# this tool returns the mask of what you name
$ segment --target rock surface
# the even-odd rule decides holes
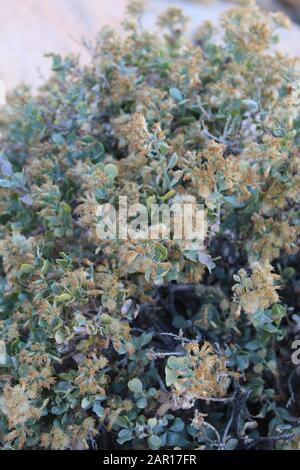
[[[71,52],[80,53],[84,61],[88,60],[88,54],[79,43],[81,38],[92,39],[103,25],[108,24],[120,29],[126,5],[126,0],[64,0],[42,0],[0,0],[1,30],[0,59],[1,63],[0,78],[5,84],[8,90],[23,82],[35,88],[41,84],[44,77],[48,76],[50,69],[50,61],[42,56],[48,52],[53,52],[64,54]],[[145,19],[145,26],[154,27],[156,15],[170,5],[176,5],[182,7],[187,15],[191,17],[191,28],[198,26],[204,19],[208,19],[216,23],[221,12],[233,6],[229,2],[215,1],[207,3],[190,2],[186,0],[148,0],[148,12]],[[282,41],[280,47],[283,51],[300,56],[300,27],[294,24],[289,32],[285,31],[281,33]]]

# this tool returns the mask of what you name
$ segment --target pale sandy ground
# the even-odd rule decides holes
[[[119,29],[124,13],[127,0],[0,0],[1,35],[0,48],[0,81],[4,82],[7,89],[11,89],[22,81],[36,88],[49,73],[50,61],[42,56],[47,52],[54,52],[64,54],[71,52],[82,54],[82,60],[87,61],[87,53],[74,39],[79,40],[83,37],[91,40],[103,25],[108,24]],[[191,17],[191,31],[205,19],[217,22],[220,13],[233,5],[215,0],[210,4],[202,4],[180,0],[148,0],[149,10],[147,14],[145,23],[146,27],[154,27],[156,15],[170,5],[176,5],[182,7],[187,15]],[[281,33],[282,39],[280,47],[285,52],[300,55],[300,27],[294,25],[290,31]]]

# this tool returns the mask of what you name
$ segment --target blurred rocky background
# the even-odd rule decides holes
[[[263,6],[264,8],[277,11],[281,10],[287,15],[294,21],[298,23],[300,23],[300,0],[259,0],[257,3]]]
[[[88,60],[88,54],[80,43],[81,37],[91,40],[103,25],[110,25],[120,30],[126,6],[128,0],[4,0],[0,0],[1,35],[0,52],[0,78],[5,84],[8,90],[22,82],[36,88],[50,72],[50,60],[43,57],[45,53],[50,52],[65,54],[70,52],[81,53],[83,61]],[[197,27],[203,20],[210,20],[216,24],[221,12],[233,6],[232,2],[225,0],[147,0],[147,14],[145,18],[145,27],[154,27],[156,15],[172,4],[184,9],[186,14],[191,17],[191,31]],[[282,41],[279,47],[286,53],[300,55],[300,27],[295,23],[300,22],[300,0],[257,0],[263,7],[269,10],[282,10],[291,17],[294,22],[290,30],[280,32]]]

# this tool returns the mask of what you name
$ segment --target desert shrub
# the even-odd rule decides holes
[[[3,448],[60,449],[172,448],[205,449],[296,448],[299,442],[299,397],[295,392],[299,379],[291,359],[291,345],[299,333],[299,253],[298,249],[300,164],[299,155],[299,88],[297,62],[273,50],[277,28],[287,22],[278,14],[264,14],[254,5],[242,5],[221,17],[222,39],[207,22],[200,27],[192,44],[185,37],[186,17],[173,7],[158,19],[159,32],[144,31],[140,25],[141,9],[136,1],[129,9],[124,37],[104,28],[94,44],[86,44],[92,54],[89,66],[81,66],[77,58],[52,55],[54,74],[36,96],[23,87],[15,91],[1,117],[1,260],[0,437]],[[97,235],[97,207],[105,202],[118,206],[119,196],[127,196],[129,203],[169,204],[193,199],[204,207],[206,227],[204,244],[171,238],[166,240],[100,239]]]

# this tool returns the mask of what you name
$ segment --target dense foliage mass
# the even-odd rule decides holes
[[[272,50],[277,28],[287,21],[278,14],[263,14],[256,6],[239,6],[221,18],[222,37],[216,36],[211,24],[205,23],[198,30],[193,45],[183,38],[187,19],[174,7],[158,19],[160,33],[150,33],[140,28],[140,8],[135,1],[125,22],[126,36],[121,38],[113,31],[105,28],[94,45],[86,44],[92,56],[90,66],[80,67],[77,58],[52,55],[54,74],[36,97],[23,88],[16,91],[2,114],[0,201],[1,207],[0,436],[2,448],[88,449],[145,448],[221,449],[297,448],[300,442],[299,397],[295,391],[300,379],[291,358],[293,341],[299,337],[299,231],[300,140],[299,89],[296,62]],[[118,196],[127,196],[130,203],[159,204],[188,200],[193,195],[204,207],[207,224],[204,248],[175,240],[100,240],[96,232],[96,207],[106,202],[118,205]]]

